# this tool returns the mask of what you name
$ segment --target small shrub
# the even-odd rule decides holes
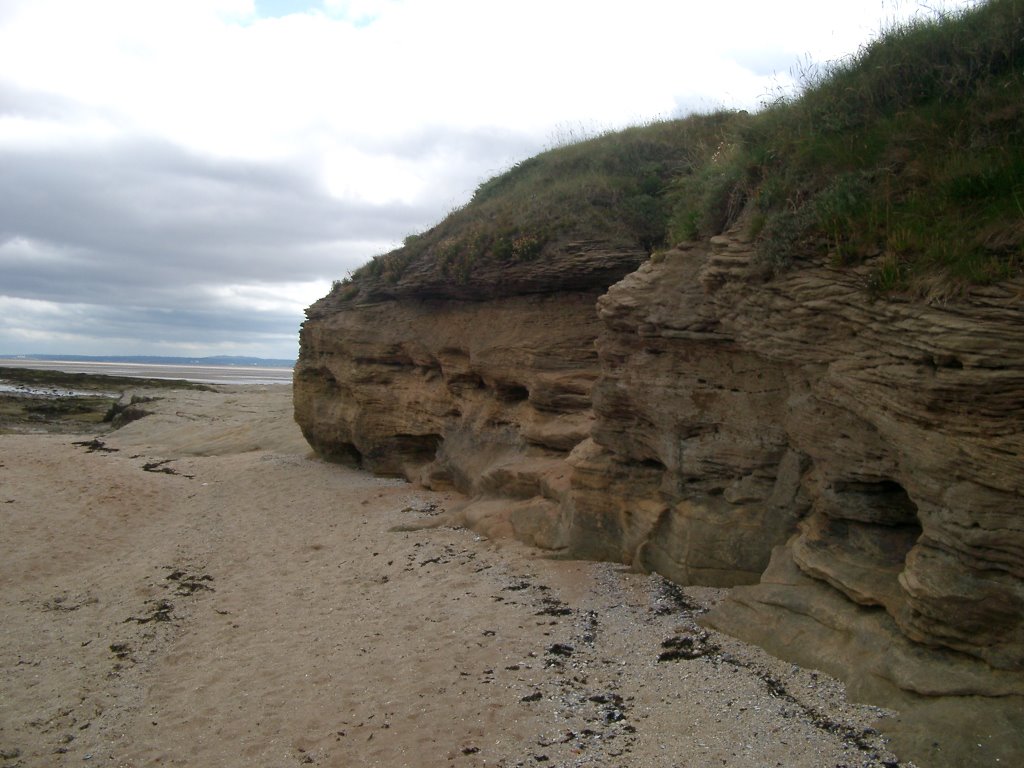
[[[907,265],[894,254],[890,254],[883,257],[872,271],[868,279],[868,289],[872,294],[877,296],[886,293],[907,289],[907,280],[908,274]]]
[[[544,245],[544,240],[537,236],[528,234],[516,237],[511,244],[511,258],[515,261],[519,262],[532,260],[540,254]]]

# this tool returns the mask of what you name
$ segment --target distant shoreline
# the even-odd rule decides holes
[[[244,384],[291,385],[293,371],[291,367],[258,365],[143,363],[81,359],[66,360],[23,357],[9,358],[0,358],[0,367],[8,367],[41,370],[54,370],[69,373],[82,373],[156,379],[175,379],[204,384]]]
[[[0,359],[11,360],[86,363],[123,363],[153,365],[218,366],[240,367],[293,368],[296,361],[292,359],[233,355],[199,356],[120,355],[104,355],[0,353]]]

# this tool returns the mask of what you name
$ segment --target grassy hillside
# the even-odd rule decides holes
[[[377,257],[354,273],[355,282],[372,278],[394,283],[411,263],[421,259],[433,259],[452,280],[471,283],[474,268],[485,262],[511,263],[535,260],[573,240],[599,240],[632,248],[656,249],[667,241],[671,202],[667,193],[676,180],[705,166],[723,136],[730,132],[737,115],[725,112],[628,129],[553,149],[526,160],[480,186],[469,203],[426,232],[407,238],[402,248]]]
[[[793,268],[806,258],[827,258],[835,267],[872,263],[871,289],[879,292],[913,289],[931,294],[950,294],[969,284],[997,281],[1020,273],[1024,262],[1024,0],[994,0],[970,10],[901,25],[850,57],[806,73],[801,94],[764,107],[758,114],[723,112],[638,127],[547,151],[482,184],[468,204],[428,231],[408,239],[402,248],[375,258],[353,275],[354,289],[365,279],[396,282],[411,262],[430,259],[455,281],[471,283],[475,266],[484,262],[511,263],[541,258],[573,239],[599,239],[652,251],[680,241],[714,236],[733,224],[744,211],[761,258],[776,271]]]

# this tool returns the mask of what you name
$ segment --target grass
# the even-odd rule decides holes
[[[736,149],[727,173],[735,180],[727,194],[750,201],[761,217],[758,245],[762,256],[778,270],[792,265],[794,255],[825,254],[837,267],[869,261],[876,264],[871,283],[879,291],[912,289],[953,292],[966,285],[997,281],[1020,273],[1024,255],[1024,4],[1018,0],[994,0],[969,10],[909,23],[894,29],[853,56],[807,73],[800,97],[770,106],[735,134]]]
[[[1024,0],[993,0],[971,9],[902,24],[844,60],[805,69],[800,94],[766,105],[760,113],[720,112],[636,127],[549,150],[480,185],[470,202],[429,231],[407,238],[402,248],[375,258],[334,288],[342,296],[358,294],[362,281],[397,282],[414,263],[459,283],[470,283],[480,264],[511,264],[546,258],[572,240],[589,239],[652,252],[667,245],[717,235],[744,216],[761,258],[777,273],[811,258],[842,268],[872,264],[869,286],[873,292],[907,291],[953,293],[970,284],[988,283],[1019,275],[1024,264]]]
[[[724,112],[677,121],[666,121],[609,133],[555,148],[521,162],[504,173],[481,184],[468,204],[428,231],[407,238],[400,249],[378,256],[352,274],[352,283],[368,280],[396,283],[412,264],[426,262],[456,283],[471,282],[475,270],[482,264],[512,264],[542,259],[574,240],[602,240],[614,246],[652,251],[666,243],[671,209],[666,191],[677,179],[704,165],[737,115]],[[334,290],[352,293],[352,289],[343,281]]]

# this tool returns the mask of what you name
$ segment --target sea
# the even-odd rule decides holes
[[[197,383],[223,384],[291,385],[293,369],[289,367],[269,367],[254,365],[191,365],[115,362],[47,360],[12,358],[0,358],[0,367],[13,367],[40,370],[54,370],[69,373],[78,373],[160,379],[178,379]]]

